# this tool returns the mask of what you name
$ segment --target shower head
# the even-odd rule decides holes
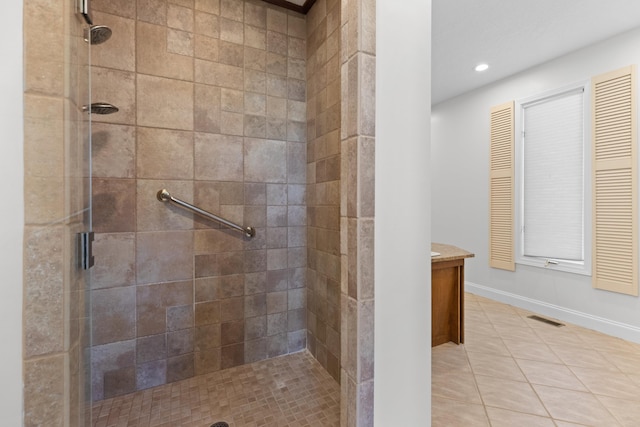
[[[108,26],[100,25],[95,25],[90,27],[89,33],[89,37],[85,38],[93,45],[97,45],[103,43],[109,39],[112,34],[112,30]]]
[[[83,111],[88,111],[92,114],[106,115],[118,112],[120,110],[116,106],[107,103],[101,102],[93,103],[89,106],[83,106]]]

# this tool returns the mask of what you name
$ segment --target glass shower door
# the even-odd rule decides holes
[[[88,426],[92,425],[91,366],[91,268],[93,264],[92,247],[92,209],[91,186],[92,163],[91,154],[91,56],[90,27],[76,4],[76,0],[66,0],[71,13],[66,14],[69,26],[66,55],[65,86],[65,125],[66,195],[65,199],[69,222],[69,238],[71,242],[69,258],[70,264],[68,310],[70,319],[69,334],[70,385],[69,392],[70,425]]]
[[[90,390],[86,385],[91,366],[88,352],[90,337],[89,271],[82,268],[81,244],[83,233],[91,232],[91,182],[90,118],[85,107],[90,104],[90,45],[84,38],[89,27],[79,13],[76,0],[66,0],[58,5],[46,0],[32,0],[24,2],[24,135],[24,206],[23,383],[24,425],[52,425],[77,426],[90,425]]]

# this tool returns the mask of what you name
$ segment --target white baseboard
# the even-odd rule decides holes
[[[640,343],[640,328],[626,324],[559,306],[540,301],[466,281],[465,282],[465,291],[477,295],[481,296],[517,307],[573,324],[637,343]]]

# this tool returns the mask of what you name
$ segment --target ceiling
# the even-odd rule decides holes
[[[640,1],[636,0],[432,0],[432,103],[435,104],[589,45],[640,26]],[[489,64],[491,68],[481,73],[475,72],[473,67],[482,62]]]
[[[432,104],[436,104],[589,45],[640,26],[640,0],[432,0]],[[316,0],[262,0],[302,13],[307,13]],[[490,68],[482,73],[475,72],[473,67],[482,62],[489,64]]]

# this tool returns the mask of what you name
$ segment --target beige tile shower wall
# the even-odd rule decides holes
[[[342,150],[341,167],[343,178],[341,182],[341,224],[342,242],[341,251],[344,267],[341,284],[342,324],[341,426],[373,426],[374,360],[374,332],[375,280],[374,276],[375,136],[375,0],[342,0],[341,29],[342,44],[341,55],[342,106],[341,137]]]
[[[85,322],[85,296],[86,274],[76,268],[76,233],[83,231],[87,203],[88,145],[84,143],[88,128],[86,114],[82,112],[83,98],[88,87],[88,47],[83,38],[83,23],[75,16],[75,0],[34,0],[25,2],[24,14],[25,94],[25,194],[24,319],[24,426],[55,425],[76,426],[84,424],[85,382],[84,374],[86,364],[84,348],[87,344]]]
[[[307,122],[308,145],[307,153],[308,215],[308,276],[307,291],[307,345],[310,351],[336,380],[340,381],[340,361],[341,357],[340,336],[341,309],[340,302],[341,261],[340,254],[340,161],[341,157],[340,134],[341,103],[340,64],[340,0],[318,0],[308,14],[307,41],[307,93],[308,97]]]
[[[93,399],[105,398],[304,349],[306,345],[306,120],[306,17],[255,0],[93,0],[95,22],[113,27],[112,39],[93,48],[93,99],[117,104],[121,111],[110,116],[93,116],[93,192],[96,265],[92,277],[93,339]],[[256,227],[258,233],[252,241],[180,209],[158,202],[155,192],[166,187],[173,195],[233,221]]]

